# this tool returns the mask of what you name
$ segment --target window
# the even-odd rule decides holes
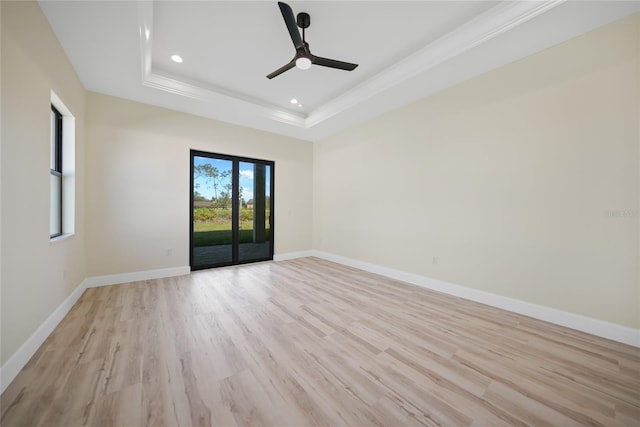
[[[63,157],[62,130],[62,115],[52,104],[50,116],[51,125],[50,138],[50,238],[54,238],[63,234],[63,176],[62,161]]]
[[[51,242],[63,240],[62,237],[71,237],[75,232],[75,189],[76,185],[75,162],[75,118],[71,112],[56,94],[52,90],[51,94],[50,123],[50,238]]]

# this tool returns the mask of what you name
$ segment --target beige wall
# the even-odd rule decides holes
[[[94,93],[88,93],[87,152],[88,184],[87,206],[88,222],[88,276],[94,276],[184,266],[189,265],[189,175],[190,149],[242,156],[275,161],[275,254],[311,249],[311,226],[312,144],[306,142]]]
[[[85,91],[36,2],[3,2],[0,6],[2,10],[1,65],[2,156],[1,175],[2,221],[1,317],[1,364],[5,363],[8,359],[80,283],[85,278],[84,213],[84,127]],[[49,152],[51,89],[55,92],[76,118],[76,215],[75,234],[72,238],[51,244],[49,236]]]
[[[1,312],[2,296],[2,243],[1,245],[2,239],[2,151],[3,141],[2,129],[3,125],[1,120],[2,116],[2,74],[2,53],[1,55],[2,47],[2,8],[0,3],[0,368],[4,363],[4,357],[2,354],[2,325],[3,325]]]
[[[327,252],[632,327],[640,328],[638,264],[638,195],[640,15],[636,15],[464,83],[314,145],[314,248]]]

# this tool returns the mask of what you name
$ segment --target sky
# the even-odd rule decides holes
[[[254,190],[253,176],[254,174],[254,164],[246,162],[239,162],[239,182],[242,189],[241,197],[245,202],[253,198]],[[232,167],[233,162],[229,160],[216,159],[194,156],[194,166],[209,164],[218,169],[219,172],[230,171]],[[206,178],[202,177],[195,180],[195,190],[207,199],[211,199],[214,195],[213,186]],[[267,166],[266,175],[266,194],[270,195],[270,166]],[[222,188],[231,182],[231,173],[221,184]],[[217,193],[221,192],[220,186]]]

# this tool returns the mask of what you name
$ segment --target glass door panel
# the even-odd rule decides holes
[[[207,266],[230,265],[233,261],[233,232],[232,185],[233,161],[208,157],[194,156],[192,183],[193,190],[192,243],[192,268],[196,269]]]
[[[239,245],[238,252],[239,262],[243,262],[270,259],[272,251],[271,240],[270,208],[271,204],[271,166],[267,164],[243,161],[239,163],[239,209],[240,213],[239,230]]]

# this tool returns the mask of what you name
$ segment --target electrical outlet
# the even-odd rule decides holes
[[[171,256],[172,254],[172,250],[173,249],[170,248],[166,249],[166,253],[165,251],[166,256]]]
[[[432,263],[435,265],[439,264],[438,263],[438,256],[433,256],[432,259]]]

